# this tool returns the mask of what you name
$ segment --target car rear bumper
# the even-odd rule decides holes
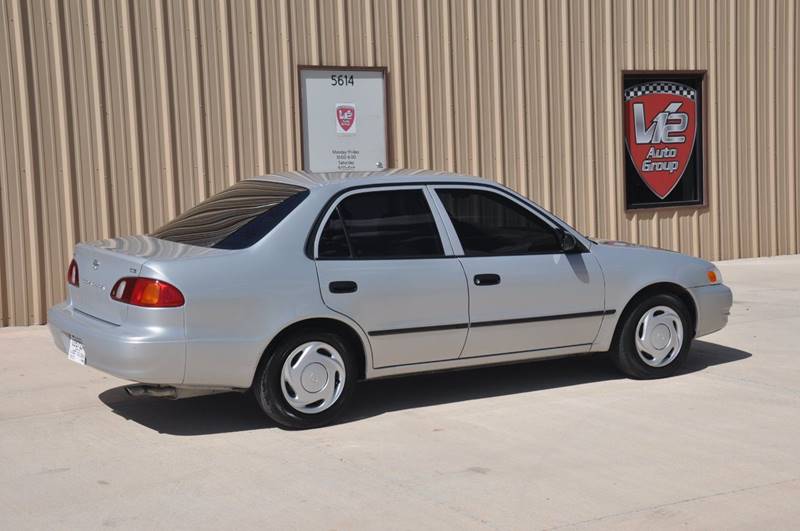
[[[144,326],[116,325],[90,316],[75,309],[67,301],[51,308],[48,312],[48,324],[55,343],[60,350],[67,352],[71,336],[82,340],[86,354],[86,364],[92,367],[117,377],[143,383],[180,385],[184,378],[186,351],[186,343],[181,314],[180,326],[156,326],[152,323]],[[176,321],[174,314],[169,321]]]
[[[696,303],[697,313],[696,337],[707,335],[722,329],[727,324],[731,306],[732,306],[732,292],[728,287],[722,284],[713,285],[690,288],[689,290]]]

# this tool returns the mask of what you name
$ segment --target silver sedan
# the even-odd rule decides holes
[[[68,272],[69,298],[48,311],[53,340],[69,359],[135,382],[129,393],[179,398],[217,392],[251,390],[264,412],[283,427],[304,428],[328,424],[346,407],[358,380],[606,351],[621,371],[634,378],[657,378],[675,374],[688,355],[692,339],[719,330],[726,324],[732,298],[716,267],[707,261],[664,250],[588,239],[558,218],[512,190],[483,179],[425,171],[395,170],[360,174],[285,173],[244,180],[191,209],[151,234],[77,244]]]

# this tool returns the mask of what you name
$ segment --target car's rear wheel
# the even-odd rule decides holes
[[[612,358],[619,369],[628,376],[639,379],[649,379],[665,377],[674,374],[685,361],[693,338],[692,323],[685,303],[672,294],[660,294],[647,297],[637,302],[634,307],[623,316],[612,353]]]
[[[333,332],[308,330],[292,334],[279,342],[269,353],[254,381],[253,392],[258,403],[264,412],[279,425],[289,428],[302,429],[322,426],[333,422],[342,411],[352,395],[357,375],[357,367],[352,347]]]

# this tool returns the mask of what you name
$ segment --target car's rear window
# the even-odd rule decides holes
[[[308,189],[287,184],[260,180],[244,180],[219,193],[190,209],[151,234],[155,238],[197,246],[225,249],[241,249],[251,246],[265,236],[297,206],[308,194]]]

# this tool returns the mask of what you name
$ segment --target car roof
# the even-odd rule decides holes
[[[494,182],[483,178],[442,171],[417,169],[387,169],[379,171],[357,172],[336,172],[318,173],[302,171],[277,172],[269,175],[250,177],[249,179],[279,182],[310,189],[329,188],[334,188],[338,190],[367,185],[378,184],[395,184],[441,182],[468,183],[474,183],[485,184]]]

